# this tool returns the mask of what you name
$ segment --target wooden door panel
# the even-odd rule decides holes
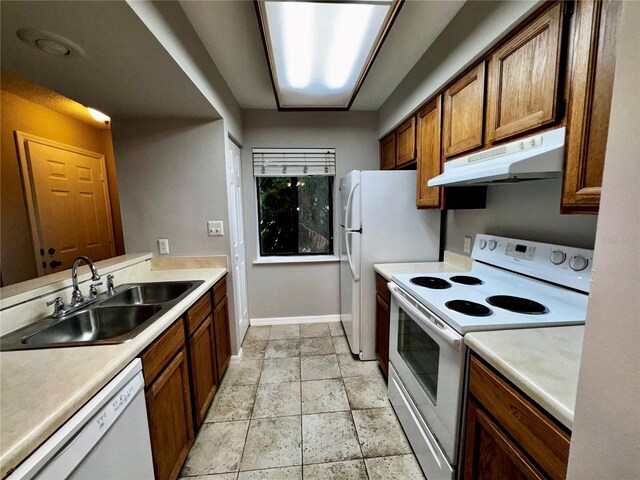
[[[414,161],[416,157],[416,121],[414,116],[409,119],[399,126],[396,131],[396,146],[397,150],[396,167],[404,166]]]
[[[189,390],[189,376],[185,348],[183,347],[147,391],[146,396],[155,475],[156,480],[175,480],[178,476],[183,463],[194,441],[194,434],[191,410],[191,402]]]
[[[384,301],[380,294],[376,294],[376,357],[386,379],[388,376],[389,352],[389,334],[390,312],[389,304]]]
[[[488,69],[487,138],[489,142],[526,132],[552,122],[556,120],[558,89],[561,71],[560,60],[560,52],[562,44],[562,3],[557,3],[522,30],[491,55]]]
[[[231,351],[230,332],[228,312],[228,303],[226,295],[219,304],[215,307],[214,314],[215,338],[215,343],[216,359],[218,375],[218,382],[220,382],[228,366],[231,356]]]
[[[418,145],[417,164],[417,191],[416,204],[418,208],[439,208],[441,204],[441,189],[437,187],[427,187],[427,181],[439,175],[442,169],[441,142],[441,99],[439,95],[435,100],[423,108],[418,115],[417,141]]]
[[[382,170],[395,168],[396,164],[396,136],[394,131],[385,137],[380,141],[380,169]]]
[[[483,145],[484,100],[485,80],[485,63],[482,62],[463,76],[444,92],[444,108],[443,143],[444,155],[448,157],[466,152],[479,147]]]
[[[215,345],[213,323],[213,318],[211,313],[196,331],[189,340],[189,346],[193,400],[195,408],[194,414],[196,423],[196,429],[200,426],[214,397],[218,385],[216,367]]]

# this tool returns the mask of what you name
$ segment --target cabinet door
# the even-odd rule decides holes
[[[483,142],[484,101],[485,81],[485,63],[482,62],[458,80],[443,93],[444,108],[443,141],[444,155],[448,157],[466,152],[482,146]]]
[[[562,29],[563,7],[562,3],[557,3],[530,23],[491,55],[488,68],[487,139],[490,142],[526,132],[552,122],[556,120],[559,78],[561,74],[560,53],[562,42]]]
[[[576,2],[576,24],[575,47],[570,84],[569,105],[567,124],[568,137],[565,152],[565,166],[562,203],[562,213],[597,213],[599,207],[611,105],[611,98],[616,59],[616,43],[621,14],[622,2],[614,1],[586,1]]]
[[[376,356],[379,364],[384,373],[386,379],[388,375],[389,353],[389,334],[390,312],[389,304],[385,302],[383,298],[378,293],[376,296]]]
[[[541,480],[545,477],[516,445],[509,438],[473,401],[469,401],[467,415],[466,438],[466,446],[464,464],[464,479],[469,480],[498,479],[521,480]]]
[[[226,295],[215,308],[214,313],[215,340],[216,360],[217,364],[218,380],[220,382],[228,366],[231,356],[231,352],[230,331],[228,315],[228,303]]]
[[[415,117],[411,117],[397,128],[396,133],[396,146],[397,150],[396,167],[404,166],[414,161],[416,157],[416,121]]]
[[[417,164],[417,187],[416,204],[418,208],[439,208],[441,204],[441,189],[437,187],[427,187],[427,181],[441,174],[441,97],[439,96],[418,112],[417,141],[418,145]]]
[[[200,426],[217,390],[218,380],[216,369],[216,360],[214,334],[213,318],[211,313],[189,339],[189,346],[191,373],[192,390],[196,428]]]
[[[189,375],[185,347],[183,346],[154,382],[150,386],[146,394],[146,401],[148,413],[155,476],[156,480],[176,479],[194,441],[194,435],[189,386]]]
[[[392,132],[381,140],[380,141],[380,169],[382,170],[395,168],[396,164],[396,139],[395,132]]]

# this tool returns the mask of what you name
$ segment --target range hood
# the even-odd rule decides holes
[[[444,173],[428,181],[427,186],[444,186],[489,185],[521,181],[562,177],[565,136],[566,129],[563,127],[490,149],[453,160],[444,163]]]

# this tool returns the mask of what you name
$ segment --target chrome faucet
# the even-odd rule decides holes
[[[89,267],[91,271],[92,275],[92,280],[97,281],[101,278],[93,262],[89,257],[85,256],[78,256],[75,260],[72,266],[72,275],[73,289],[71,299],[70,307],[77,307],[84,304],[84,298],[78,286],[77,271],[80,263],[84,261]]]

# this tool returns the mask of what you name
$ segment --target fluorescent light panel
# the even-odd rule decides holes
[[[328,2],[284,2],[267,0],[259,4],[267,40],[273,77],[281,108],[344,108],[348,106],[360,77],[364,70],[393,4],[389,1],[377,2],[334,3]]]

